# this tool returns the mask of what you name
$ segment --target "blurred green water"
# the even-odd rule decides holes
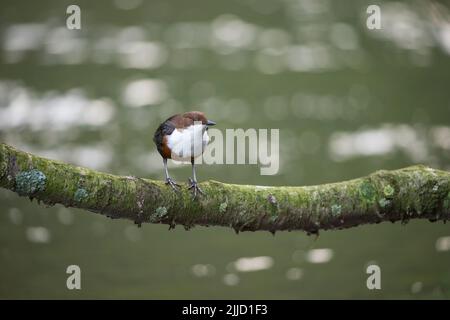
[[[1,0],[0,105],[0,140],[36,153],[119,174],[163,178],[162,164],[150,139],[157,124],[175,112],[199,109],[218,122],[218,128],[280,128],[280,172],[273,176],[261,176],[257,166],[225,165],[199,166],[199,178],[238,183],[269,185],[309,185],[355,178],[379,169],[393,169],[419,163],[450,171],[449,14],[448,6],[426,2],[401,3],[381,2],[383,30],[370,32],[365,26],[367,2],[353,1],[338,4],[331,1],[189,1],[78,1],[82,14],[82,30],[70,31],[65,28],[67,1],[41,1],[37,3]],[[445,244],[450,233],[448,225],[417,220],[405,225],[387,223],[334,232],[322,232],[317,239],[298,232],[272,234],[259,232],[238,234],[224,228],[195,228],[187,232],[180,226],[169,232],[166,226],[145,225],[139,230],[129,221],[114,221],[82,211],[57,207],[45,208],[4,190],[0,191],[0,298],[219,298],[226,299],[369,298],[449,298],[450,288],[450,252]],[[240,257],[271,256],[274,266],[256,272],[238,272],[229,266]],[[366,287],[366,265],[376,262],[382,269],[382,290],[369,291]],[[82,269],[82,291],[66,290],[66,268],[73,263]],[[326,248],[332,251],[331,260],[318,264],[305,258],[310,250]],[[189,167],[170,167],[178,181],[185,181],[190,173]],[[196,271],[209,264],[205,275]],[[229,274],[238,275],[231,284]],[[294,272],[300,279],[288,279]]]

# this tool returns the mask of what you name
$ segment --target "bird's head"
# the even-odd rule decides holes
[[[191,111],[183,114],[183,117],[191,120],[194,122],[201,122],[204,127],[206,130],[210,127],[216,125],[216,122],[207,119],[204,113],[199,111]]]

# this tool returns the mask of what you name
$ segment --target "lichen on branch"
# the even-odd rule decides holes
[[[20,150],[3,143],[0,147],[0,186],[48,205],[58,204],[84,209],[113,218],[123,218],[132,220],[139,225],[144,222],[169,224],[171,228],[180,223],[188,229],[194,225],[215,226],[228,226],[237,231],[248,231],[265,230],[273,232],[280,230],[303,230],[309,233],[316,233],[320,230],[340,229],[385,221],[407,221],[411,219],[448,220],[450,216],[450,173],[419,165],[393,171],[378,171],[365,177],[342,182],[304,187],[239,185],[210,181],[202,182],[200,186],[206,194],[193,200],[187,187],[176,193],[164,182],[127,176],[118,176],[43,158]]]

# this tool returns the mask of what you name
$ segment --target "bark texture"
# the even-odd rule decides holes
[[[450,173],[419,165],[393,171],[378,171],[366,177],[337,183],[300,187],[240,185],[210,181],[199,183],[206,194],[193,200],[186,186],[177,194],[163,182],[127,176],[118,176],[39,157],[2,143],[0,147],[0,186],[48,205],[59,203],[67,207],[81,208],[113,218],[124,218],[132,220],[139,225],[144,222],[169,224],[173,228],[177,223],[189,228],[195,225],[228,226],[238,231],[267,230],[273,232],[280,230],[303,230],[309,233],[316,233],[320,230],[340,229],[385,221],[407,221],[411,219],[448,220],[450,216]]]

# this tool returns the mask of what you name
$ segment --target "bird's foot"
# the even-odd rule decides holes
[[[179,192],[181,187],[180,185],[176,183],[173,179],[169,178],[167,178],[165,184],[170,186],[174,191]]]
[[[188,189],[192,189],[193,195],[193,199],[195,199],[198,193],[203,195],[205,194],[201,188],[198,185],[197,181],[196,181],[191,178],[189,178],[189,185]]]

